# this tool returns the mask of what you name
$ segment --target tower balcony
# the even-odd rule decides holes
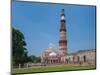
[[[66,29],[60,29],[60,33],[61,31],[65,31],[66,33]]]
[[[67,40],[60,40],[59,43],[67,43]]]

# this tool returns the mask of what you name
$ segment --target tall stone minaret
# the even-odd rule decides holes
[[[59,55],[62,56],[66,56],[67,54],[67,45],[66,34],[66,30],[67,32],[65,22],[66,22],[65,19],[64,9],[62,9],[61,12],[61,20],[60,18],[61,23],[60,30],[59,29],[60,33],[59,48]]]

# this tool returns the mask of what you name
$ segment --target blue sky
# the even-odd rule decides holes
[[[90,49],[95,48],[95,41],[96,37],[95,36],[96,32],[95,27],[95,21],[96,7],[94,6],[82,6],[78,5],[62,4],[51,4],[43,3],[25,2],[19,2],[13,1],[12,4],[12,26],[19,30],[24,34],[27,45],[28,53],[30,55],[34,54],[35,55],[39,56],[45,49],[49,47],[49,43],[52,43],[54,48],[58,48],[59,46],[59,35],[60,21],[60,17],[61,9],[65,9],[66,20],[67,36],[68,43],[67,48],[68,48],[68,52],[74,52],[78,50],[85,49]]]

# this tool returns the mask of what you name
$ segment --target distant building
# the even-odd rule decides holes
[[[88,50],[80,50],[76,52],[72,53],[69,53],[65,58],[65,60],[68,60],[65,62],[70,63],[75,63],[89,65],[95,65],[96,61],[95,57],[96,59],[96,50],[94,49],[90,49]]]
[[[60,32],[59,48],[58,52],[54,52],[56,51],[52,48],[51,47],[45,50],[42,55],[41,58],[41,63],[46,64],[59,64],[65,63],[68,64],[66,63],[70,64],[68,63],[72,64],[70,63],[75,64],[80,64],[91,65],[95,65],[95,55],[96,57],[95,53],[96,53],[95,49],[85,50],[80,50],[76,52],[72,53],[68,53],[67,46],[66,31],[67,33],[66,27],[65,23],[66,24],[65,18],[64,9],[62,9],[61,14],[61,21],[60,19],[61,24],[59,32]]]

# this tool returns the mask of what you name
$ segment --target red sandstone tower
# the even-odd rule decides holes
[[[65,22],[66,22],[65,19],[64,9],[62,9],[61,12],[61,21],[60,19],[61,23],[60,30],[60,34],[59,47],[59,52],[60,56],[66,56],[67,54],[67,45],[66,34],[66,30],[67,32]]]

